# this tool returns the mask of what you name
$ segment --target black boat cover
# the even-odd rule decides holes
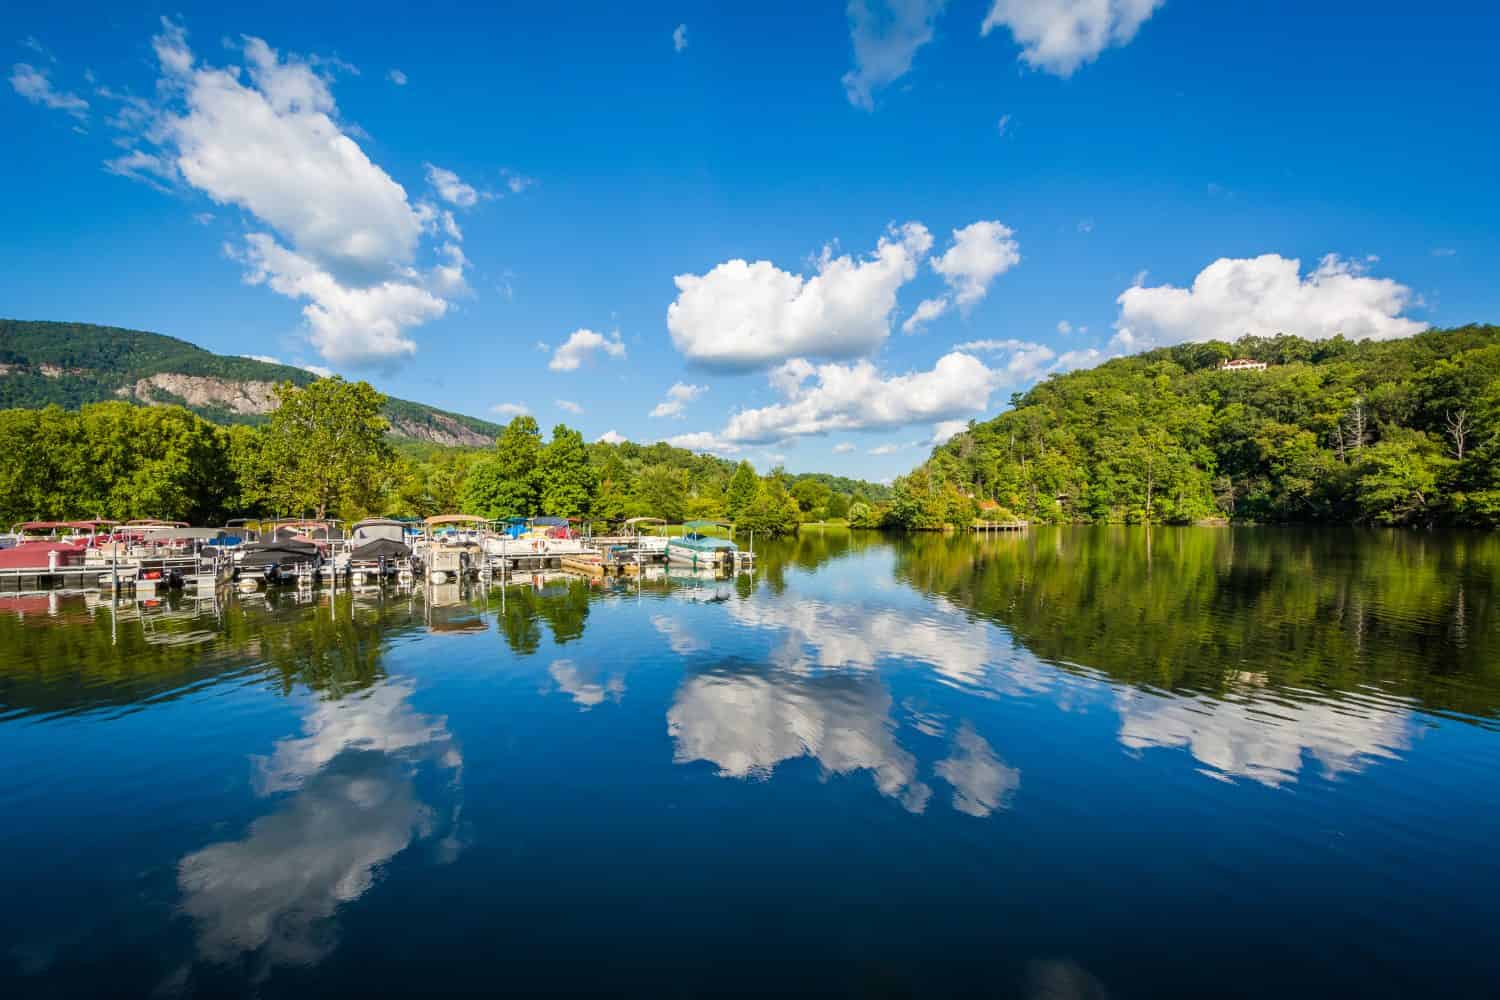
[[[352,549],[350,555],[353,561],[377,561],[383,558],[388,560],[403,559],[411,556],[411,549],[406,545],[393,539],[375,538]]]
[[[320,554],[318,547],[312,543],[287,540],[261,543],[248,543],[241,547],[242,555],[239,561],[240,566],[259,567],[268,566],[274,564],[284,566],[317,562]]]

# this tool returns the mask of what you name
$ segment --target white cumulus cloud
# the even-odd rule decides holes
[[[1083,65],[1093,61],[1107,48],[1127,45],[1134,39],[1140,28],[1166,0],[995,0],[981,27],[981,33],[987,35],[998,27],[1008,29],[1022,50],[1019,58],[1029,66],[1062,77],[1069,77]]]
[[[667,442],[673,446],[689,450],[728,455],[736,454],[741,450],[740,446],[711,432],[693,432],[670,437]]]
[[[393,68],[386,73],[388,80],[398,86],[405,86],[408,82],[408,78],[406,74],[399,69]]]
[[[408,331],[445,314],[450,296],[466,289],[462,274],[467,263],[456,241],[462,237],[450,215],[408,199],[405,189],[369,158],[341,121],[330,88],[330,72],[349,68],[337,61],[279,53],[257,37],[243,39],[243,65],[220,68],[200,62],[189,47],[184,27],[166,19],[151,43],[161,67],[157,104],[123,96],[124,109],[110,122],[125,133],[126,155],[109,162],[110,170],[147,181],[179,179],[220,205],[233,205],[269,231],[251,231],[232,256],[248,265],[247,280],[304,301],[310,342],[329,362],[357,366],[394,362],[417,350]],[[435,265],[423,270],[417,259],[424,235],[439,237]]]
[[[1310,338],[1328,338],[1340,333],[1354,339],[1392,339],[1420,333],[1429,325],[1400,315],[1412,302],[1412,290],[1394,280],[1369,276],[1363,266],[1329,254],[1304,278],[1299,260],[1270,254],[1245,259],[1221,258],[1200,271],[1189,288],[1135,285],[1118,296],[1119,313],[1113,345],[1131,351],[1192,341],[1233,340],[1245,334],[1269,336],[1280,332]]]
[[[250,267],[245,280],[251,284],[265,284],[286,297],[309,300],[302,312],[309,325],[309,341],[324,358],[336,364],[361,365],[376,361],[388,361],[413,354],[417,347],[404,330],[444,315],[448,303],[418,284],[394,280],[361,286],[344,285],[308,258],[282,247],[269,234],[253,233],[246,235],[246,249],[241,259]]]
[[[564,343],[556,348],[548,367],[555,371],[575,371],[596,352],[601,352],[610,358],[623,359],[626,355],[626,349],[617,332],[607,337],[584,327],[573,332]]]
[[[930,261],[932,269],[943,278],[951,291],[939,297],[924,299],[902,325],[903,333],[918,333],[924,326],[943,315],[955,304],[966,312],[985,297],[993,280],[1020,262],[1019,245],[1012,230],[998,221],[982,220],[952,231],[952,242],[944,253]]]
[[[665,399],[652,410],[649,415],[655,418],[681,418],[687,404],[707,391],[707,386],[677,382],[668,389]]]
[[[943,315],[950,305],[950,300],[945,296],[921,300],[914,312],[902,323],[902,333],[911,334],[920,332],[922,328]]]
[[[931,262],[934,270],[941,275],[953,290],[957,304],[962,308],[971,307],[984,298],[993,280],[1020,262],[1019,245],[1014,238],[1013,230],[997,221],[979,221],[953,231],[953,242],[944,254]]]
[[[489,412],[496,415],[512,417],[529,413],[529,408],[526,404],[517,402],[505,402],[492,405]]]
[[[443,201],[464,208],[472,207],[480,200],[480,193],[476,188],[462,181],[456,172],[428,163],[425,167],[428,182]]]
[[[1003,367],[995,370],[1008,384],[1020,384],[1033,381],[1053,370],[1051,365],[1056,359],[1055,352],[1042,344],[1014,339],[989,339],[965,342],[958,345],[956,350],[993,353],[1005,353],[1009,355]]]
[[[18,63],[13,66],[9,80],[15,92],[30,102],[55,110],[63,111],[81,121],[87,120],[89,105],[86,100],[73,93],[56,89],[46,73],[27,63]]]
[[[857,107],[873,111],[875,92],[894,82],[909,71],[917,51],[932,40],[935,21],[946,5],[946,0],[850,0],[847,8],[854,54],[854,67],[841,78],[848,100]]]
[[[848,442],[842,442],[833,446],[832,451],[836,454],[845,454],[850,453],[856,450],[856,446],[852,443]]]
[[[558,408],[575,415],[581,414],[584,408],[576,402],[564,399],[557,399],[553,401]]]
[[[668,309],[667,324],[676,348],[690,360],[706,367],[746,371],[800,356],[847,358],[871,353],[888,337],[898,289],[915,276],[918,265],[931,248],[932,236],[922,224],[911,221],[880,238],[874,255],[861,261],[847,255],[837,256],[826,246],[817,263],[817,273],[810,277],[785,272],[768,261],[729,260],[702,275],[682,274],[674,279],[680,294]]]
[[[967,430],[969,421],[964,420],[947,420],[936,423],[933,427],[933,433],[929,444],[934,447],[945,443],[953,437]]]
[[[675,52],[680,53],[684,51],[688,46],[688,33],[686,24],[679,24],[672,33],[672,41]]]
[[[620,444],[625,442],[627,439],[612,428],[601,435],[596,440],[599,442],[614,444]]]
[[[969,353],[953,352],[939,359],[932,370],[886,377],[871,363],[809,365],[799,359],[788,364],[792,376],[780,371],[772,381],[787,398],[783,402],[734,414],[718,439],[733,444],[764,444],[788,438],[854,430],[890,429],[948,419],[985,410],[998,375]]]

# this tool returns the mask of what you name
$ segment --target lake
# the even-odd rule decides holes
[[[816,531],[760,550],[755,577],[593,584],[554,575],[501,586],[270,594],[117,606],[93,596],[0,596],[0,996],[355,996],[455,993],[975,995],[1047,997],[1494,995],[1500,951],[1500,538],[1336,529],[1154,529],[1050,528],[986,539]]]

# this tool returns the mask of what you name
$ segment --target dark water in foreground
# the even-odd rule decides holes
[[[357,995],[577,992],[662,996],[724,994],[1119,996],[1495,995],[1500,954],[1500,539],[1348,531],[1063,529],[986,540],[817,534],[765,551],[757,578],[594,587],[567,579],[502,589],[269,596],[113,610],[93,599],[0,596],[0,996]]]

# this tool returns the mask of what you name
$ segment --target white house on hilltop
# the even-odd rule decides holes
[[[1226,360],[1219,365],[1219,371],[1252,371],[1265,370],[1269,367],[1267,363],[1249,359],[1239,358],[1241,359]]]

